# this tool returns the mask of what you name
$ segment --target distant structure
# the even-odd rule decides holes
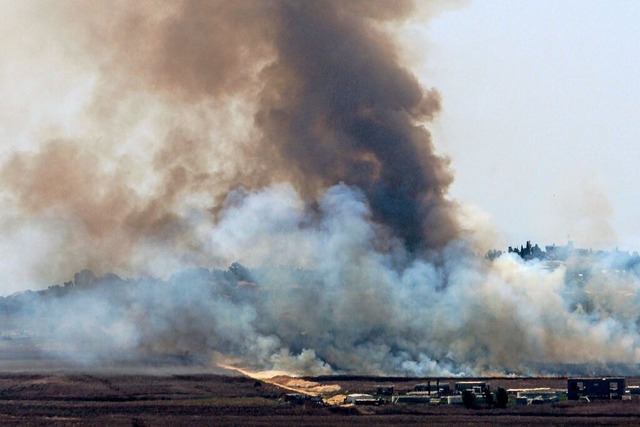
[[[490,391],[490,386],[487,382],[483,381],[464,381],[462,382],[457,382],[455,385],[455,389],[457,393],[461,393],[465,391],[471,391],[478,395],[482,395],[485,393]]]
[[[521,257],[526,260],[535,259],[533,258],[540,259],[545,259],[545,251],[544,253],[536,243],[533,247],[530,241],[527,241],[525,246],[521,246],[519,251],[516,247],[515,249],[510,246],[508,248],[508,253],[517,253]]]
[[[614,251],[609,251],[575,248],[574,243],[570,240],[565,246],[549,245],[545,246],[543,251],[537,243],[532,245],[531,241],[527,241],[525,245],[508,247],[507,253],[517,255],[525,261],[536,260],[554,262],[563,262],[571,258],[588,257],[594,260],[606,260],[609,266],[623,270],[636,269],[640,269],[640,256],[637,252],[619,251],[617,247]],[[503,255],[502,251],[494,249],[487,252],[486,257],[491,260],[495,259]]]
[[[573,378],[567,380],[567,400],[579,400],[581,396],[590,399],[621,399],[625,392],[625,378]]]

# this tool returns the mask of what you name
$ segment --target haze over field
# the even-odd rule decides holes
[[[527,263],[511,255],[488,261],[481,256],[499,240],[484,214],[449,195],[455,162],[439,152],[429,130],[442,110],[443,96],[412,69],[420,64],[405,36],[458,3],[414,4],[402,1],[236,1],[3,2],[0,90],[4,98],[0,138],[2,295],[66,281],[83,269],[138,278],[129,280],[85,272],[68,285],[39,295],[25,294],[3,299],[3,316],[7,337],[22,329],[46,352],[85,364],[163,354],[237,361],[240,365],[305,373],[353,372],[425,375],[507,373],[535,373],[571,362],[594,366],[640,362],[637,293],[640,281],[632,269],[606,275],[612,263],[604,258],[591,265],[565,265],[551,271],[542,263]],[[197,267],[231,267],[228,271],[188,270]]]

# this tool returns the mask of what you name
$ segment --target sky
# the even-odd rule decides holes
[[[542,244],[564,244],[569,238],[579,247],[628,250],[640,250],[639,192],[637,188],[640,153],[640,27],[636,24],[640,13],[640,1],[545,1],[477,0],[440,14],[409,34],[421,44],[412,51],[422,56],[417,72],[426,85],[436,87],[443,99],[443,109],[436,123],[429,125],[438,151],[449,156],[456,176],[449,195],[457,200],[473,206],[486,215],[498,233],[497,244],[519,245],[528,240]]]

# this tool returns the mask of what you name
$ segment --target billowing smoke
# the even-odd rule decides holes
[[[632,273],[616,276],[612,286],[590,290],[603,276],[577,281],[565,266],[552,271],[505,256],[490,263],[475,253],[482,245],[463,219],[468,212],[446,197],[452,178],[447,159],[435,153],[426,125],[441,109],[438,92],[423,87],[401,61],[391,29],[411,16],[414,4],[402,1],[184,1],[170,2],[31,2],[6,8],[13,24],[3,31],[2,62],[8,64],[0,82],[11,115],[2,118],[1,217],[4,294],[46,283],[61,283],[77,271],[89,268],[70,282],[40,294],[26,293],[2,300],[3,332],[8,338],[26,333],[43,353],[91,364],[108,360],[144,360],[165,354],[200,360],[230,359],[255,367],[287,369],[300,373],[351,372],[425,374],[535,373],[563,363],[637,363],[639,356],[635,298],[618,298],[621,289],[634,295],[640,282]]]
[[[67,89],[79,91],[77,103],[82,106],[64,131],[51,131],[25,151],[11,152],[0,174],[11,204],[20,217],[46,222],[52,217],[70,225],[53,227],[52,234],[63,233],[64,253],[48,264],[61,280],[68,271],[88,267],[101,271],[118,270],[136,273],[146,266],[136,258],[146,251],[166,246],[172,258],[176,252],[187,264],[205,261],[189,217],[188,204],[193,203],[214,221],[226,194],[235,188],[259,189],[280,182],[290,182],[307,202],[313,202],[327,187],[344,182],[365,192],[374,220],[388,228],[413,252],[442,247],[458,234],[451,203],[444,196],[452,179],[446,160],[435,154],[428,131],[421,125],[440,109],[437,92],[422,88],[415,77],[400,64],[391,39],[381,26],[388,21],[401,19],[412,9],[407,2],[326,2],[186,1],[163,5],[157,2],[72,3],[38,4],[27,18],[35,19],[48,14],[37,40],[54,37],[56,56],[40,70],[46,82],[48,67],[78,67]],[[37,58],[28,58],[32,67],[41,67]],[[29,101],[38,106],[38,95]]]
[[[526,262],[513,255],[504,255],[492,261],[471,254],[464,239],[453,242],[439,252],[436,263],[426,257],[410,257],[399,238],[382,248],[377,241],[381,236],[361,190],[343,184],[327,188],[315,206],[308,206],[291,185],[277,185],[259,191],[232,193],[216,224],[207,228],[209,253],[263,267],[247,268],[237,262],[223,270],[187,269],[166,279],[123,279],[109,275],[99,278],[86,270],[64,285],[52,287],[45,292],[21,294],[2,300],[3,327],[19,333],[25,331],[37,344],[43,358],[72,360],[85,366],[110,366],[114,362],[153,364],[172,362],[183,363],[225,362],[260,369],[275,369],[308,374],[339,372],[422,375],[448,375],[568,373],[621,373],[636,370],[640,340],[637,323],[639,277],[635,271],[603,271],[616,263],[603,258],[598,265],[565,264],[551,271],[544,262]]]

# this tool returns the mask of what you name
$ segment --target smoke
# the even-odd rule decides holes
[[[3,29],[1,92],[11,114],[2,117],[0,191],[4,294],[46,283],[61,283],[77,270],[94,270],[42,294],[25,293],[1,300],[4,330],[26,330],[43,353],[91,365],[121,359],[142,360],[168,354],[184,359],[237,358],[244,364],[303,373],[351,372],[456,375],[539,372],[546,364],[638,362],[638,336],[635,320],[636,300],[618,297],[618,291],[635,293],[639,282],[633,273],[616,277],[612,286],[597,287],[602,275],[576,282],[566,266],[553,271],[506,256],[490,263],[476,254],[488,232],[480,216],[448,199],[447,190],[453,179],[447,159],[436,152],[426,126],[441,110],[438,91],[425,88],[402,62],[392,29],[409,19],[416,5],[403,1],[190,1],[171,2],[24,2],[17,8],[7,3],[11,24]],[[188,269],[232,265],[228,271]],[[121,279],[106,272],[150,279]],[[421,6],[433,14],[438,5]]]
[[[329,2],[181,1],[168,5],[152,2],[60,2],[30,2],[13,11],[16,29],[7,31],[5,44],[13,46],[5,61],[9,71],[1,83],[23,128],[6,136],[5,162],[0,173],[7,205],[23,223],[41,222],[53,217],[63,223],[64,245],[44,260],[49,281],[62,280],[71,272],[87,267],[99,272],[116,271],[124,273],[157,272],[140,260],[158,255],[158,247],[179,265],[200,265],[207,260],[190,218],[195,208],[214,222],[225,196],[236,188],[258,189],[288,181],[307,202],[317,199],[328,187],[342,182],[359,187],[366,195],[374,221],[383,224],[413,252],[441,248],[459,234],[453,204],[445,195],[452,178],[446,159],[436,154],[424,124],[439,111],[439,94],[426,88],[402,65],[385,24],[405,20],[413,8],[411,2]],[[59,223],[48,231],[53,237],[62,231]]]
[[[558,206],[553,211],[557,212],[554,216],[559,224],[566,230],[572,240],[576,241],[587,247],[610,247],[615,245],[617,237],[612,224],[614,213],[609,197],[592,176],[583,176],[580,180],[582,186],[577,190],[570,191],[562,186],[558,189],[561,196],[557,202]]]
[[[446,246],[435,258],[410,256],[400,238],[391,239],[384,248],[377,243],[381,232],[374,222],[363,191],[343,184],[329,188],[313,206],[306,203],[291,185],[280,185],[256,191],[231,194],[216,223],[205,232],[209,239],[206,251],[224,263],[240,257],[249,265],[266,266],[248,269],[234,262],[228,270],[192,269],[164,279],[121,279],[115,276],[96,277],[86,271],[64,286],[52,287],[43,294],[23,294],[2,300],[3,311],[23,307],[3,320],[4,328],[23,329],[39,344],[43,357],[63,358],[87,366],[109,366],[115,362],[160,363],[173,356],[175,362],[204,363],[231,358],[242,366],[310,374],[341,372],[418,375],[451,375],[601,373],[631,372],[637,366],[639,338],[637,323],[639,276],[633,271],[605,271],[615,260],[571,260],[552,271],[542,262],[526,262],[511,254],[489,261],[470,252],[468,242],[460,239]]]

